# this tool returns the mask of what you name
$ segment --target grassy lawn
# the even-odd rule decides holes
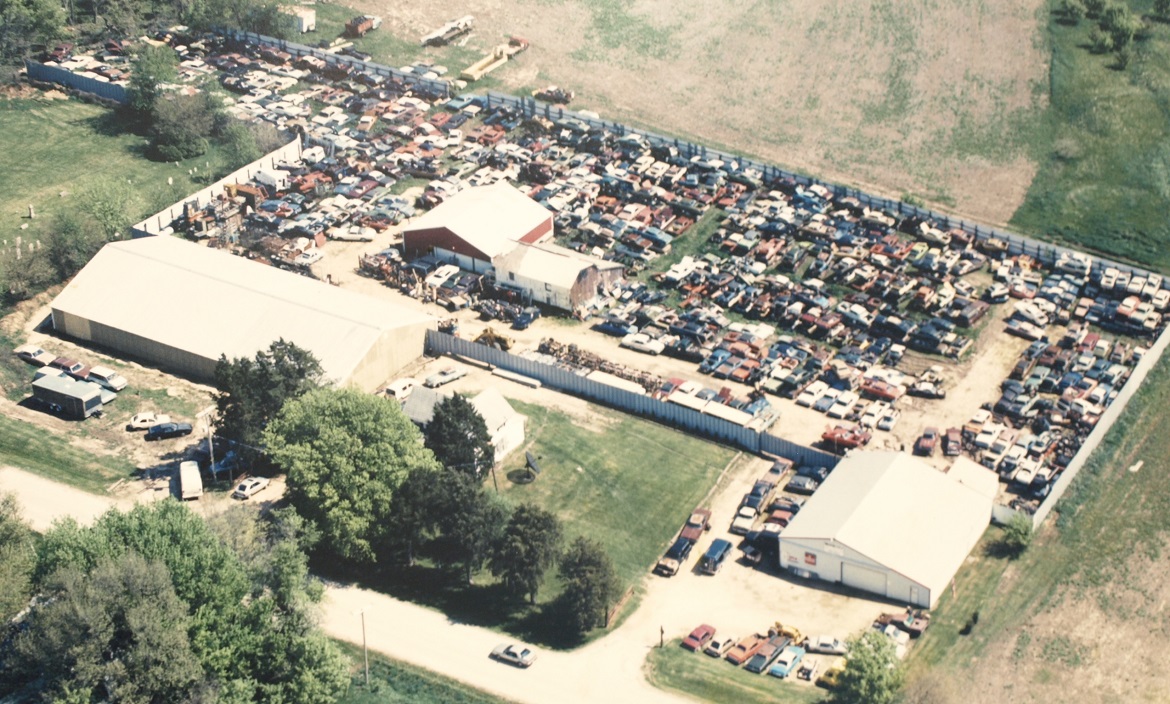
[[[732,666],[727,662],[685,650],[680,647],[681,639],[673,639],[664,648],[651,650],[646,663],[647,679],[657,687],[712,702],[736,702],[740,704],[762,704],[782,701],[793,704],[812,704],[827,700],[825,691],[803,683],[783,681],[769,675],[757,675]]]
[[[134,469],[133,465],[125,459],[92,453],[69,443],[65,437],[50,433],[26,422],[0,415],[0,464],[18,467],[56,481],[60,481],[89,492],[102,494],[111,483],[130,476]]]
[[[51,223],[52,215],[62,209],[76,206],[76,199],[89,185],[105,179],[126,179],[139,191],[135,221],[152,213],[203,187],[187,172],[195,167],[206,173],[207,163],[215,164],[215,156],[210,154],[179,164],[154,162],[145,158],[146,138],[121,131],[111,109],[72,100],[0,99],[0,153],[21,155],[19,159],[9,159],[0,173],[0,226],[5,231],[4,240],[22,234],[27,241],[44,233]],[[36,218],[31,221],[26,218],[29,203],[35,206]],[[26,231],[18,231],[21,224],[30,224]]]
[[[584,534],[599,540],[607,550],[625,587],[637,586],[691,511],[702,499],[737,452],[659,425],[601,407],[590,406],[590,422],[544,407],[511,401],[517,411],[528,417],[526,449],[538,457],[542,472],[534,483],[513,485],[507,474],[523,468],[524,454],[516,453],[497,475],[502,495],[513,505],[530,500],[561,517],[569,540]],[[435,564],[424,551],[415,567],[392,564],[358,573],[340,573],[337,566],[322,559],[315,561],[313,569],[328,576],[355,581],[367,587],[434,608],[461,622],[498,629],[544,647],[565,648],[580,645],[560,625],[551,605],[562,589],[554,570],[547,575],[535,606],[507,596],[487,570],[474,576],[474,585],[467,585],[460,569]],[[635,587],[629,608],[635,605],[640,595]]]
[[[433,672],[377,654],[370,654],[370,687],[365,686],[362,650],[360,646],[340,641],[334,641],[350,661],[353,675],[349,690],[338,700],[340,704],[508,704],[505,700]]]
[[[1040,532],[1027,552],[1016,561],[990,556],[987,549],[998,538],[999,530],[992,527],[957,577],[955,595],[944,594],[931,626],[911,655],[912,675],[935,671],[945,677],[957,677],[981,659],[1000,660],[1015,647],[1015,659],[1042,668],[1053,667],[1039,647],[1027,648],[1032,636],[1027,623],[1036,615],[1072,618],[1083,611],[1086,600],[1110,615],[1111,629],[1123,633],[1157,632],[1162,616],[1156,592],[1151,592],[1149,570],[1164,570],[1166,537],[1170,534],[1170,436],[1164,432],[1164,409],[1170,401],[1170,362],[1160,362]],[[1131,570],[1131,560],[1117,560],[1118,555],[1152,561],[1148,569]],[[968,636],[960,635],[959,630],[977,610],[980,620]],[[1130,669],[1126,676],[1140,680],[1156,673]],[[1126,471],[1139,459],[1145,462],[1140,472]]]
[[[1051,18],[1048,37],[1051,45],[1050,109],[1033,142],[1040,167],[1025,200],[1012,219],[1013,227],[1160,270],[1170,270],[1170,255],[1162,244],[1170,237],[1170,225],[1164,215],[1170,207],[1170,104],[1166,98],[1170,84],[1170,25],[1154,22],[1149,40],[1135,42],[1132,62],[1125,71],[1116,69],[1114,55],[1094,55],[1085,48],[1095,23],[1084,19],[1077,27],[1063,24]],[[1153,3],[1143,0],[1127,3],[1137,14],[1149,10]]]

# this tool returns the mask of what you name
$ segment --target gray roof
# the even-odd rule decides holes
[[[425,427],[433,419],[435,407],[445,399],[450,398],[453,394],[424,386],[417,385],[403,404],[403,411],[410,420],[421,427]]]
[[[108,243],[52,302],[54,309],[215,361],[223,353],[229,358],[249,357],[281,338],[311,350],[320,360],[328,378],[338,382],[347,381],[372,347],[387,331],[433,322],[432,316],[395,304],[172,237],[160,236]]]
[[[834,470],[780,536],[782,540],[832,540],[932,590],[932,594],[945,587],[989,525],[995,492],[987,488],[998,481],[994,473],[983,469],[982,477],[963,467],[956,476],[949,476],[907,453],[888,451],[852,452]]]

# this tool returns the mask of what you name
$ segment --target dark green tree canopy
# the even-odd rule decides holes
[[[493,551],[490,564],[493,575],[502,579],[505,588],[512,594],[527,596],[533,605],[546,571],[555,564],[560,554],[563,532],[559,519],[553,513],[532,504],[524,503],[514,510],[505,530]]]
[[[35,563],[36,549],[32,529],[23,521],[15,496],[3,493],[0,497],[0,621],[6,622],[26,606],[32,592],[31,578]]]
[[[416,471],[439,471],[432,454],[422,446],[417,429],[393,401],[351,389],[317,389],[288,402],[264,432],[263,439],[273,462],[288,473],[288,497],[292,505],[321,532],[321,547],[334,555],[356,562],[374,562],[379,547],[391,542],[392,497],[408,475]]]
[[[494,454],[489,433],[484,419],[467,398],[459,394],[455,394],[436,405],[433,417],[425,431],[426,447],[432,451],[439,462],[450,470],[464,473],[479,479],[493,464]]]
[[[620,583],[611,559],[598,541],[584,537],[578,537],[568,548],[561,560],[560,573],[566,585],[557,601],[568,628],[580,638],[594,628],[605,625],[608,612],[620,595]]]
[[[438,526],[442,535],[438,543],[439,551],[448,561],[462,566],[469,583],[474,572],[482,568],[493,547],[502,535],[510,514],[509,509],[497,495],[487,492],[481,483],[465,474],[449,471],[441,472],[438,485]]]
[[[178,60],[175,51],[169,47],[146,44],[135,55],[128,86],[129,102],[130,106],[141,120],[148,122],[153,119],[156,102],[162,94],[160,85],[176,80]]]
[[[216,397],[218,420],[217,433],[223,437],[254,447],[260,447],[264,430],[286,402],[322,385],[324,373],[319,361],[311,352],[281,338],[272,343],[267,350],[257,352],[254,358],[220,359],[215,369]]]

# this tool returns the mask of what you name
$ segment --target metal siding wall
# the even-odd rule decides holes
[[[123,86],[90,78],[59,67],[50,66],[37,62],[26,60],[25,66],[30,80],[54,83],[61,85],[108,100],[123,103],[128,102],[126,90]]]

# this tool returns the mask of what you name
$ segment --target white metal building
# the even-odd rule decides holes
[[[105,246],[52,302],[52,316],[56,331],[200,380],[211,380],[219,356],[250,357],[280,337],[312,351],[322,363],[327,378],[336,383],[372,390],[423,354],[426,330],[435,324],[430,315],[173,237],[159,236],[111,243]]]
[[[520,244],[509,252],[493,259],[497,282],[527,291],[533,301],[571,312],[587,306],[598,297],[600,288],[609,288],[624,276],[624,268],[621,264],[588,256],[560,246],[546,243],[542,244]]]
[[[525,441],[525,417],[517,412],[497,389],[489,387],[470,400],[472,404],[484,419],[488,429],[494,451],[494,461],[498,464]]]
[[[853,452],[838,465],[780,536],[780,562],[785,569],[806,571],[814,577],[867,591],[892,601],[922,607],[933,607],[989,524],[998,482],[995,473],[961,457],[947,474],[904,452]]]

